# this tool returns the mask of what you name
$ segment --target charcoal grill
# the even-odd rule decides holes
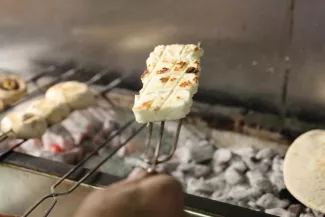
[[[17,72],[34,74],[27,82],[34,84],[46,75],[58,76],[52,83],[72,78],[86,82],[99,84],[105,86],[112,102],[113,92],[120,88],[137,91],[140,85],[139,77],[143,68],[145,59],[154,46],[161,44],[202,42],[205,52],[202,62],[203,73],[200,79],[200,90],[195,96],[196,100],[207,104],[195,103],[186,121],[195,122],[197,118],[206,122],[212,128],[237,132],[288,144],[299,135],[310,129],[325,129],[323,84],[324,54],[325,4],[322,0],[247,1],[237,0],[225,1],[208,0],[204,1],[186,0],[174,1],[170,0],[160,1],[147,0],[105,1],[48,0],[10,1],[0,1],[0,67],[11,69]],[[54,206],[49,216],[70,216],[80,201],[90,190],[108,185],[121,179],[121,177],[69,165],[31,156],[13,151],[21,143],[7,150],[0,150],[0,211],[21,215],[46,195],[49,195],[29,216],[43,216],[45,212]],[[192,195],[185,194],[186,209],[194,216],[270,216],[262,213]],[[27,97],[11,108],[44,91],[46,87],[41,86]],[[51,189],[56,183],[60,183],[55,192],[67,192],[65,195],[51,195]],[[104,66],[116,71],[105,71],[95,76]],[[120,74],[136,70],[126,77],[120,78]],[[80,182],[85,175],[92,173],[90,177]],[[41,64],[34,65],[35,60],[42,60]],[[292,197],[286,192],[282,192],[285,197]],[[48,65],[52,65],[56,66],[44,70]],[[40,74],[34,75],[40,66]],[[120,147],[116,147],[107,158]],[[77,68],[74,63],[83,64]],[[65,175],[74,170],[70,176]]]
[[[21,201],[20,207],[12,207],[5,211],[24,216],[66,216],[71,215],[80,200],[91,190],[95,188],[101,188],[122,179],[109,174],[98,172],[98,168],[107,161],[140,132],[145,128],[145,125],[141,125],[126,139],[119,146],[115,148],[95,166],[91,169],[87,169],[83,168],[84,163],[88,161],[91,157],[107,143],[134,123],[134,118],[127,122],[116,132],[107,136],[106,140],[78,164],[73,166],[48,160],[30,156],[22,153],[15,152],[14,149],[22,145],[26,141],[24,140],[12,147],[0,153],[0,169],[4,181],[6,176],[15,178],[20,177],[29,180],[24,190],[24,183],[16,183],[15,188],[23,189],[24,194],[27,194],[27,201]],[[310,128],[315,127],[314,125],[302,124],[303,127],[296,129],[290,129],[285,127],[284,123],[292,121],[291,119],[280,116],[249,111],[245,108],[235,109],[239,111],[234,115],[229,114],[224,108],[212,107],[212,111],[202,113],[202,108],[197,104],[194,106],[190,116],[194,118],[198,116],[203,119],[207,119],[211,127],[228,129],[235,131],[248,133],[255,136],[263,136],[272,139],[290,142],[298,135]],[[32,97],[37,93],[43,93],[49,86],[62,81],[79,78],[83,81],[89,84],[106,83],[98,96],[107,100],[112,103],[106,94],[118,87],[123,87],[127,86],[126,77],[114,76],[107,70],[103,70],[97,73],[92,72],[90,78],[86,79],[79,76],[86,74],[77,69],[72,69],[68,70],[65,67],[55,68],[57,77],[46,85],[42,86],[35,85],[37,88],[29,93],[26,97],[17,102],[14,106]],[[272,216],[267,214],[216,201],[211,200],[189,194],[185,194],[185,211],[192,216],[221,216],[225,217],[246,216],[256,217],[263,216]],[[45,70],[27,79],[28,83],[36,83],[37,80],[49,74],[53,73],[53,70]],[[36,192],[35,189],[28,193],[28,185],[37,180],[40,176],[42,189]],[[7,203],[11,204],[20,198],[20,192],[14,193],[6,196]],[[0,185],[9,189],[14,188],[15,182],[4,182]],[[1,135],[1,141],[7,140],[6,135]],[[70,205],[69,198],[74,198],[75,202]],[[55,209],[56,205],[60,207]]]

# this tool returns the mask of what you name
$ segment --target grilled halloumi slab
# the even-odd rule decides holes
[[[2,119],[0,124],[1,132],[12,138],[24,139],[37,138],[41,137],[45,132],[47,128],[47,124],[45,119],[44,118],[33,113],[27,112],[13,112],[6,116]]]
[[[165,46],[163,45],[157,46],[146,61],[147,68],[141,77],[143,87],[140,91],[140,94],[135,96],[133,111],[137,122],[142,123],[154,122],[170,120],[177,120],[185,117],[190,111],[192,104],[192,98],[198,89],[200,70],[200,58],[204,53],[203,49],[196,45],[190,44],[188,45],[175,44]]]
[[[72,109],[85,109],[89,107],[94,105],[96,102],[95,98],[89,87],[86,84],[75,81],[66,81],[68,82],[63,82],[55,85],[48,89],[45,95],[46,98],[50,100],[56,101],[61,103],[65,103]]]
[[[58,101],[49,100],[44,98],[44,99],[37,100],[31,103],[27,110],[32,112],[45,118],[49,125],[53,125],[62,121],[69,116],[70,112],[70,108],[64,103],[56,102]]]

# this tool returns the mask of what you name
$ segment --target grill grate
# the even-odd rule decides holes
[[[145,128],[145,124],[142,125],[137,129],[126,139],[120,145],[116,147],[104,158],[88,172],[82,177],[67,191],[58,192],[56,191],[57,187],[79,169],[88,161],[101,149],[107,144],[129,127],[136,120],[132,119],[119,129],[119,130],[112,134],[107,137],[105,141],[100,144],[100,145],[69,171],[49,189],[50,193],[46,195],[37,201],[23,216],[24,217],[28,216],[42,203],[46,200],[52,198],[53,200],[51,204],[44,214],[44,217],[48,216],[57,203],[57,198],[71,193],[76,189],[86,180],[90,177],[108,160],[115,154],[132,139]],[[37,88],[29,93],[29,94],[17,102],[13,105],[6,108],[8,110],[21,103],[33,97],[37,94],[41,93],[45,93],[46,89],[55,84],[64,81],[68,80],[77,73],[77,70],[70,70],[60,74],[57,78],[56,78],[48,84],[43,86],[35,85]],[[105,94],[112,90],[120,84],[127,76],[121,76],[108,83],[101,92],[96,96],[104,98],[110,104],[109,99],[105,98]],[[0,154],[0,162],[4,160],[8,156],[18,147],[28,140],[23,140],[18,143]],[[96,74],[86,82],[88,85],[92,85],[101,80],[104,76],[108,74],[108,71],[103,71]],[[37,80],[53,72],[52,69],[48,71],[44,71],[34,76],[26,81],[28,83],[32,83],[36,84]],[[5,135],[0,136],[0,142],[4,141],[9,138]]]
[[[113,156],[124,146],[146,127],[142,125],[134,131],[132,133],[129,137],[118,146],[114,148],[111,152],[98,163],[82,177],[78,179],[74,185],[67,191],[57,191],[57,189],[64,181],[68,179],[80,169],[82,169],[84,164],[90,160],[94,155],[108,143],[131,126],[135,121],[133,118],[124,124],[119,130],[114,133],[109,135],[101,144],[81,161],[65,174],[54,184],[51,187],[48,194],[38,200],[30,209],[26,211],[23,217],[30,216],[35,209],[46,200],[52,199],[52,202],[44,214],[44,217],[48,216],[56,205],[59,197],[70,194],[74,191],[84,182],[94,174],[98,169],[102,165]],[[11,106],[9,106],[4,110],[9,110],[16,106],[37,95],[37,94],[44,93],[50,86],[60,82],[68,80],[75,76],[81,77],[77,74],[81,71],[73,69],[66,70],[58,74],[58,76],[49,83],[40,87],[37,83],[37,80],[53,73],[57,69],[49,69],[37,74],[26,80],[27,83],[31,83],[35,85],[36,89],[32,91],[26,96]],[[114,79],[110,82],[99,92],[98,97],[102,98],[111,104],[110,100],[106,97],[106,93],[112,90],[121,84],[128,76],[121,76]],[[105,70],[97,73],[88,80],[84,82],[89,85],[92,85],[102,81],[102,79],[110,72]],[[15,149],[28,140],[23,140],[5,151],[0,153],[0,162],[6,159]],[[295,217],[299,217],[304,211],[304,206],[300,204],[300,208]],[[0,143],[8,139],[6,135],[2,135],[0,138]],[[75,80],[81,80],[79,79],[74,79]]]

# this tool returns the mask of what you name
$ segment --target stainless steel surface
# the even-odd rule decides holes
[[[18,167],[0,163],[0,175],[5,178],[0,179],[0,211],[21,216],[27,209],[33,205],[34,201],[36,201],[41,197],[49,192],[50,187],[59,181],[59,177],[52,176],[34,171],[28,170]],[[73,193],[60,198],[49,216],[52,217],[71,217],[84,198],[94,189],[99,189],[101,188],[88,185],[81,184]],[[43,216],[44,212],[48,207],[52,201],[51,200],[43,203],[29,216],[36,217]],[[65,180],[60,186],[60,191],[68,191],[76,182]],[[189,215],[195,217],[220,217],[215,215],[211,215],[201,214],[196,211],[186,209]]]
[[[66,0],[30,0],[20,1],[0,0],[0,68],[8,68],[21,73],[31,73],[38,70],[38,66],[33,64],[32,60],[51,60],[61,62],[72,60],[84,65],[99,65],[123,72],[134,72],[134,76],[138,77],[145,68],[145,59],[156,44],[183,43],[194,43],[201,42],[205,52],[202,64],[201,88],[209,89],[236,96],[239,100],[245,100],[260,97],[273,105],[278,105],[281,101],[281,87],[282,87],[289,26],[288,13],[291,0],[247,0],[244,5],[241,0],[207,0],[203,2],[194,0],[167,1],[149,0],[140,0],[136,1],[128,0],[114,1]]]
[[[58,182],[60,178],[53,176],[15,166],[0,163],[0,175],[5,178],[0,179],[0,211],[21,216],[28,208],[32,206],[35,201],[49,193],[49,189],[56,183]],[[73,193],[57,199],[58,201],[56,205],[49,216],[56,217],[58,216],[63,217],[71,217],[84,198],[94,189],[99,189],[101,188],[88,185],[81,184]],[[49,200],[41,204],[30,216],[35,217],[43,216],[45,211],[50,206],[51,200]],[[76,182],[65,180],[61,183],[59,190],[62,191],[67,191],[76,184]],[[196,211],[189,209],[184,210],[191,216],[196,217],[220,217],[215,215],[202,214]]]
[[[220,43],[239,43],[254,46],[254,43],[263,45],[262,41],[274,44],[286,41],[287,28],[286,14],[290,1],[278,1],[260,3],[252,0],[239,6],[237,1],[208,0],[203,3],[192,0],[183,0],[175,2],[171,0],[163,1],[140,0],[136,2],[129,0],[116,1],[60,0],[50,0],[46,1],[36,0],[27,0],[23,2],[0,0],[0,14],[1,44],[6,46],[4,51],[10,51],[10,57],[15,57],[16,63],[36,59],[54,59],[64,61],[71,58],[78,60],[84,63],[94,63],[104,64],[114,68],[140,69],[144,67],[144,59],[156,44],[180,41],[197,43],[199,40],[207,50],[218,48],[216,41]],[[255,20],[259,10],[263,11],[267,8],[271,9],[259,20]],[[13,64],[13,60],[6,64],[2,61],[3,66],[17,66],[21,64]],[[272,9],[280,9],[277,15],[268,16],[273,13]],[[261,24],[270,24],[278,20],[277,25],[264,26]],[[208,61],[211,65],[215,57],[209,56]],[[281,46],[277,46],[276,50],[281,50]]]
[[[21,215],[39,199],[50,192],[50,187],[59,180],[59,178],[50,176],[46,174],[37,173],[36,171],[30,171],[0,163],[0,173],[2,178],[0,180],[0,210],[7,213],[12,214]],[[58,199],[58,203],[49,216],[56,217],[56,216],[71,217],[75,210],[83,199],[94,187],[83,185],[72,194]],[[44,212],[48,207],[52,201],[49,200],[39,206],[31,215],[36,217],[43,216]],[[74,184],[74,182],[64,181],[60,187],[60,190],[65,191],[71,188]]]
[[[38,71],[38,66],[33,64],[32,60],[54,60],[60,62],[74,60],[85,65],[99,65],[126,72],[135,70],[135,76],[139,76],[145,65],[144,60],[155,45],[176,42],[184,43],[201,41],[206,52],[202,64],[201,88],[213,90],[217,93],[235,97],[237,101],[249,101],[258,99],[278,109],[284,103],[287,110],[294,113],[301,113],[305,112],[322,113],[325,103],[323,91],[324,76],[322,72],[324,68],[323,58],[325,50],[324,37],[325,22],[324,15],[325,4],[323,0],[312,0],[307,2],[303,0],[248,0],[244,3],[240,0],[207,0],[203,2],[194,0],[167,1],[149,0],[94,1],[88,0],[29,0],[21,1],[0,0],[0,68],[11,69],[22,74]],[[284,85],[288,73],[288,83]]]

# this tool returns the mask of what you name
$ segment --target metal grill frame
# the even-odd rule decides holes
[[[60,174],[55,174],[61,177],[52,187],[51,185],[50,193],[39,199],[22,217],[27,217],[44,201],[52,198],[52,202],[49,208],[45,212],[44,217],[48,216],[57,203],[57,198],[71,193],[83,183],[84,183],[97,172],[98,168],[108,160],[140,132],[146,127],[145,123],[141,126],[129,137],[113,150],[94,167],[91,170],[85,169],[82,166],[116,136],[120,134],[132,124],[135,120],[130,120],[116,132],[108,136],[105,141],[81,161],[76,165],[70,168],[66,165]],[[186,211],[191,212],[196,212],[207,214],[206,216],[220,216],[233,217],[244,214],[248,216],[257,217],[263,217],[272,216],[265,213],[252,210],[212,200],[199,197],[185,193],[185,199]],[[25,97],[14,104],[13,106],[7,107],[7,110],[23,102],[28,99],[32,98],[35,94],[44,93],[48,87],[62,81],[68,80],[79,71],[73,68],[70,70],[66,70],[58,75],[58,77],[49,83],[41,87],[36,84],[37,80],[47,75],[53,74],[53,70],[47,70],[37,74],[25,81],[28,83],[32,83],[36,86],[36,90],[32,91]],[[43,163],[32,169],[36,169],[39,171],[49,172],[41,165],[57,164],[57,162],[38,158],[15,152],[13,150],[21,145],[28,140],[24,140],[0,154],[0,162],[9,163],[26,167],[13,159],[13,156],[19,156],[25,158],[29,161],[36,159],[39,161],[44,161],[44,164]],[[115,79],[104,87],[99,96],[106,100],[109,103],[111,103],[105,94],[112,90],[123,82],[128,76],[123,76]],[[66,180],[72,180],[76,182],[68,191],[58,192],[55,191],[58,186]],[[106,70],[96,74],[86,82],[89,85],[95,84],[110,72]],[[121,179],[107,174],[100,174],[106,177],[101,185],[111,184]],[[81,169],[88,171],[81,178],[77,179],[72,176]],[[0,136],[0,142],[5,140],[7,136]],[[298,212],[297,217],[301,214]]]
[[[68,191],[60,192],[56,192],[56,188],[64,181],[68,178],[76,171],[79,169],[90,159],[103,147],[131,125],[135,120],[130,120],[116,132],[110,135],[94,150],[87,156],[64,175],[51,187],[51,193],[46,195],[38,201],[28,210],[26,212],[23,217],[29,216],[32,212],[35,209],[44,201],[51,198],[54,200],[43,216],[45,217],[49,215],[49,214],[55,206],[57,202],[57,197],[58,197],[72,193],[76,188],[98,170],[98,168],[106,162],[110,158],[116,153],[141,131],[147,126],[144,124],[136,130],[135,130],[131,136],[130,136],[117,147],[107,156],[103,159],[91,170],[76,182]],[[9,106],[4,110],[8,110],[13,107],[35,96],[35,94],[44,93],[46,89],[55,84],[64,81],[69,80],[69,78],[76,74],[77,70],[69,70],[59,75],[56,79],[52,80],[50,83],[40,87],[36,84],[37,80],[50,73],[53,71],[44,71],[26,80],[26,83],[32,83],[36,86],[36,90],[31,91],[25,97],[21,99],[11,106]],[[118,77],[105,86],[98,96],[104,98],[109,104],[110,102],[104,95],[113,89],[120,84],[125,77]],[[14,149],[22,145],[28,139],[23,139],[23,140],[0,154],[0,162],[4,160],[7,156],[13,153]],[[103,71],[96,74],[85,83],[89,85],[93,85],[109,72],[107,71]],[[0,142],[2,142],[8,138],[6,135],[1,135]]]

